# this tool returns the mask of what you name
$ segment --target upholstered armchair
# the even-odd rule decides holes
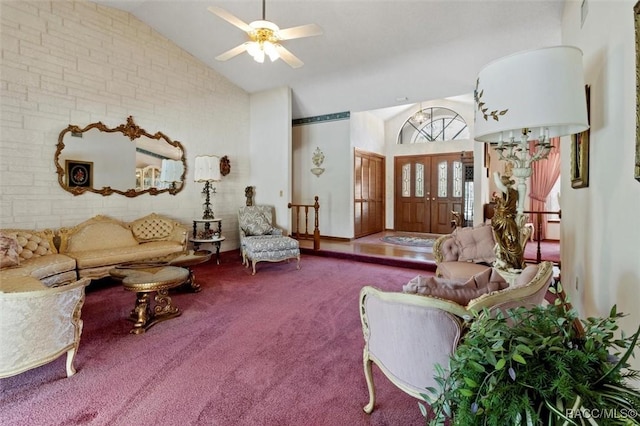
[[[282,230],[273,226],[273,208],[269,206],[252,206],[240,207],[238,214],[241,251],[243,264],[247,266],[251,262],[254,276],[256,272],[256,263],[265,261],[276,262],[297,258],[297,269],[300,269],[300,255],[299,244],[297,240],[283,235]]]
[[[84,278],[67,285],[51,288],[47,288],[31,277],[21,277],[25,282],[18,286],[19,291],[0,291],[0,354],[0,378],[12,376],[53,361],[63,354],[67,353],[66,366],[67,378],[76,373],[73,363],[79,344],[82,330],[82,321],[80,317],[85,295],[85,286],[89,284],[90,279]]]
[[[528,265],[512,287],[499,286],[500,290],[482,293],[478,288],[472,292],[467,291],[469,282],[449,283],[447,291],[453,292],[458,288],[464,287],[467,294],[474,298],[463,304],[444,299],[447,293],[434,286],[430,296],[425,288],[411,287],[414,293],[404,292],[385,292],[370,286],[364,287],[360,293],[360,313],[365,343],[363,354],[364,373],[369,392],[369,403],[363,408],[366,413],[373,412],[375,401],[375,390],[372,372],[372,364],[376,364],[384,375],[399,389],[420,400],[428,387],[436,387],[434,366],[438,364],[446,368],[450,357],[463,337],[465,329],[465,318],[472,319],[472,312],[478,312],[485,308],[504,311],[519,306],[528,306],[542,303],[552,277],[552,265],[549,261],[538,265]],[[441,288],[445,282],[439,282]]]
[[[262,238],[274,236],[283,236],[282,230],[273,225],[274,210],[272,206],[258,205],[240,207],[238,213],[238,219],[240,239],[240,248],[243,259],[243,264],[247,264],[246,253],[246,245],[247,241]]]

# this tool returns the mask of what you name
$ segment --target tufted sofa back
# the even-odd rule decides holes
[[[25,260],[50,254],[56,254],[57,252],[53,239],[54,235],[53,230],[47,229],[40,231],[13,229],[3,229],[2,234],[16,240],[18,244],[17,250],[20,260]]]

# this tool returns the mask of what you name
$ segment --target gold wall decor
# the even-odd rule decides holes
[[[107,196],[115,193],[131,197],[147,193],[151,195],[166,193],[174,195],[183,190],[187,168],[184,148],[180,142],[172,140],[162,132],[149,133],[135,123],[130,115],[125,122],[114,128],[109,128],[101,122],[92,123],[84,127],[71,124],[60,132],[54,158],[59,185],[65,190],[75,195],[91,192]],[[169,159],[182,163],[182,174],[179,181],[170,183],[162,182],[160,174],[161,159]],[[157,170],[156,178],[150,179],[149,185],[143,185],[143,170]],[[152,161],[158,164],[147,164],[146,161]]]
[[[571,136],[571,184],[572,188],[583,188],[589,186],[589,149],[590,129]],[[588,84],[585,88],[588,120],[590,124],[590,87]]]
[[[640,1],[634,6],[635,22],[635,36],[636,58],[636,93],[637,97],[636,102],[636,144],[635,167],[635,179],[640,182]]]

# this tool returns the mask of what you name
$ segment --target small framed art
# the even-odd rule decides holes
[[[635,165],[634,176],[636,180],[640,182],[640,1],[634,6],[635,24],[635,29],[636,71],[636,136]]]
[[[583,188],[589,186],[589,141],[590,129],[571,136],[571,184],[572,188]],[[585,88],[588,120],[590,124],[590,87],[588,84]]]
[[[72,187],[92,187],[93,183],[93,162],[80,161],[76,160],[65,160],[65,169],[67,180],[67,186]]]

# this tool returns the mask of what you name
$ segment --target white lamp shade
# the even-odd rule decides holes
[[[195,158],[194,175],[194,181],[199,182],[213,181],[217,181],[221,180],[220,165],[220,161],[219,157],[215,156],[199,156]]]
[[[536,138],[542,128],[547,137],[555,137],[578,133],[588,129],[587,111],[581,49],[570,46],[555,46],[513,54],[490,63],[479,72],[476,91],[475,128],[475,139],[484,142],[499,142],[503,137],[506,141],[512,133],[518,139],[524,127],[530,129],[532,138]]]
[[[164,182],[179,182],[182,180],[182,176],[184,172],[184,167],[182,162],[177,160],[163,159],[161,165],[161,169],[160,180]]]

